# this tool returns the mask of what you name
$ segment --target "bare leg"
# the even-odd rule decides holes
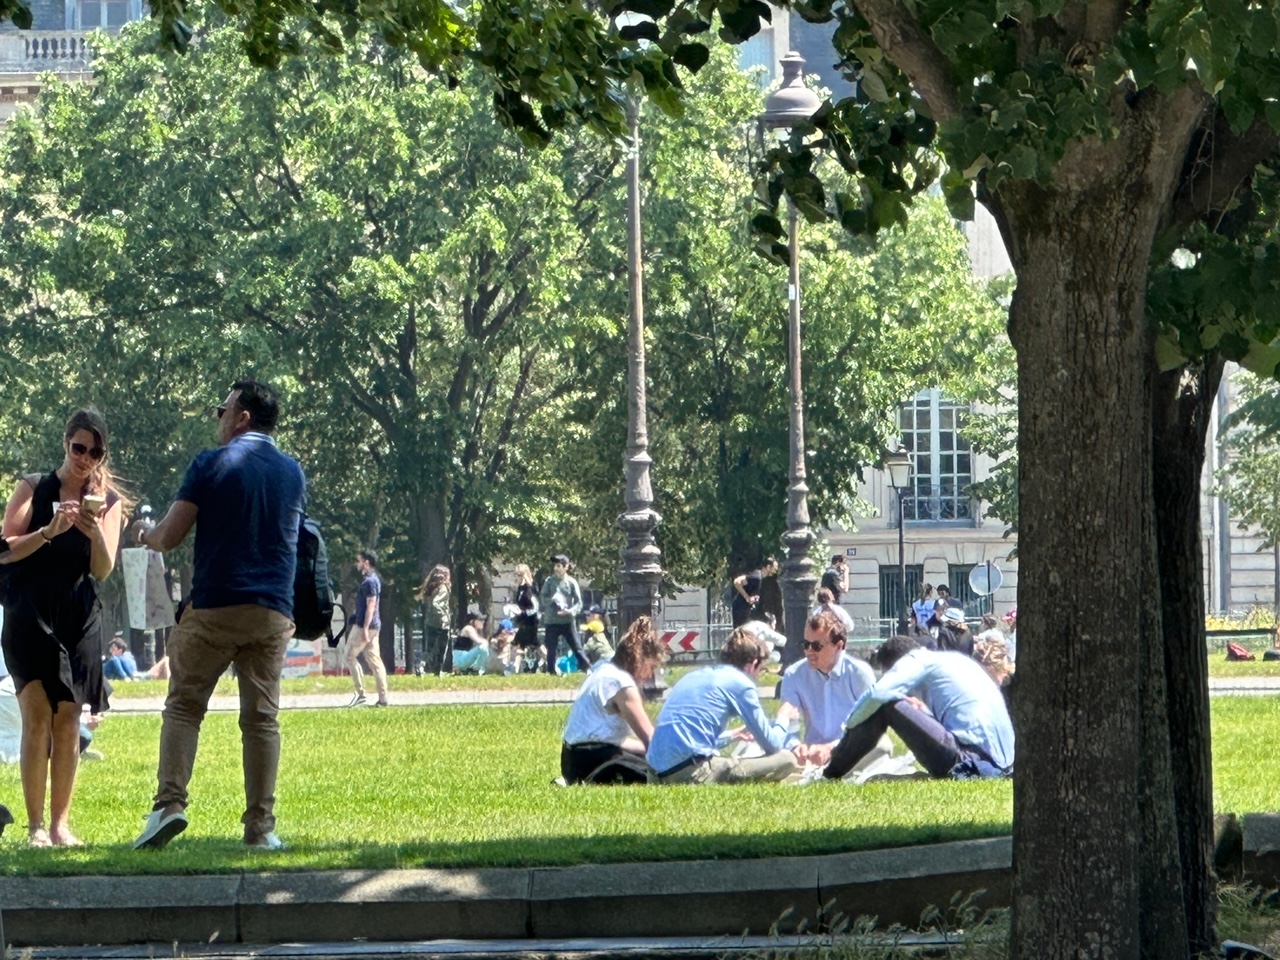
[[[33,844],[47,846],[49,841],[44,822],[44,810],[49,772],[52,716],[52,711],[41,681],[28,682],[18,697],[22,721],[20,768],[29,832]]]
[[[52,723],[52,751],[50,765],[50,836],[54,846],[78,846],[80,842],[70,831],[68,820],[77,769],[79,762],[79,736],[81,709],[76,703],[60,702]]]

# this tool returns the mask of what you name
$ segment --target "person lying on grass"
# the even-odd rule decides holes
[[[933,651],[920,647],[913,638],[894,635],[872,655],[872,663],[886,672],[857,702],[847,722],[847,728],[823,773],[827,779],[840,779],[874,747],[888,728],[892,728],[931,776],[941,779],[1011,775],[1014,762],[1014,734],[1003,696],[981,665],[966,655],[952,651]]]
[[[721,664],[693,671],[679,680],[668,693],[657,722],[647,756],[661,783],[731,783],[784,780],[798,769],[797,755],[784,747],[784,734],[773,727],[761,708],[757,684],[762,666],[770,659],[771,647],[740,627],[734,630],[720,651]],[[751,758],[723,757],[717,752],[724,741],[725,724],[734,716],[740,717],[766,756]]]
[[[564,734],[561,756],[562,777],[567,785],[583,782],[617,782],[614,777],[598,778],[594,774],[629,754],[637,760],[635,782],[646,780],[641,760],[651,740],[653,727],[644,707],[639,688],[665,659],[667,650],[659,641],[649,617],[637,617],[619,644],[611,660],[602,660],[589,672],[572,706]]]

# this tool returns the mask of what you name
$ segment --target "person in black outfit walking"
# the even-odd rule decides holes
[[[776,575],[779,568],[777,560],[769,556],[759,569],[740,575],[733,581],[732,614],[732,622],[735,628],[751,620],[760,618],[760,596],[763,580],[767,577]]]

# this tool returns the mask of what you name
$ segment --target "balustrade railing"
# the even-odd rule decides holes
[[[23,31],[7,34],[0,34],[0,72],[84,71],[94,55],[85,31],[57,30],[43,31]]]

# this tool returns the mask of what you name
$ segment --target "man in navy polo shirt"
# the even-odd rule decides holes
[[[305,478],[297,462],[279,451],[272,435],[278,419],[278,395],[267,385],[248,380],[236,382],[217,413],[219,448],[200,452],[189,468],[173,505],[159,525],[141,532],[140,543],[162,553],[178,546],[195,526],[194,571],[190,602],[166,645],[172,672],[162,722],[156,803],[134,848],[160,848],[186,828],[187,787],[193,770],[200,727],[217,680],[234,663],[239,686],[245,786],[244,843],[259,849],[281,849],[273,813],[280,747],[277,718],[282,660],[295,628],[292,617],[297,536],[305,495]]]
[[[348,706],[353,707],[367,704],[359,658],[362,654],[374,678],[377,695],[375,706],[388,707],[388,687],[385,667],[380,655],[379,645],[381,580],[377,573],[377,556],[371,549],[358,552],[355,566],[362,578],[348,621],[350,625],[347,641],[347,662],[356,692]]]

